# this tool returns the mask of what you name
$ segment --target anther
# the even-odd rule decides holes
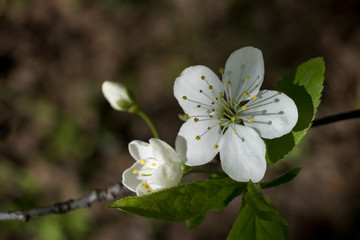
[[[209,89],[212,90],[213,88],[212,84],[211,86],[210,84]]]
[[[201,93],[204,91],[200,90],[198,91]]]
[[[214,108],[210,111],[215,112],[215,109]]]
[[[217,125],[221,127],[223,125],[220,123]]]
[[[251,123],[252,121],[253,123],[253,118],[251,118],[247,121]]]
[[[152,166],[156,166],[156,163],[152,163]]]
[[[235,101],[232,103],[235,105],[238,103]]]
[[[222,119],[219,117],[216,119],[220,121]]]
[[[146,161],[143,159],[141,161],[140,159],[140,164],[143,165],[144,165]]]
[[[190,118],[189,117],[189,114],[185,114],[184,117],[186,119]]]
[[[210,127],[206,128],[209,130],[212,128]]]
[[[219,71],[220,73],[224,73],[224,68],[220,68]]]
[[[198,122],[200,120],[198,118],[194,118],[194,122]]]
[[[244,94],[245,98],[248,94],[248,92],[245,92]]]
[[[134,168],[132,171],[133,174],[136,174],[137,173],[137,169]]]
[[[234,117],[232,117],[231,120],[234,121],[237,119]]]
[[[234,129],[233,132],[235,135],[237,133],[236,129]]]
[[[252,100],[256,100],[257,98],[255,94],[252,98],[254,99]]]
[[[185,100],[188,98],[185,96],[181,97]]]
[[[249,78],[249,76],[246,76],[245,80],[246,82]]]
[[[247,108],[247,106],[242,106],[242,110],[246,110]]]
[[[228,81],[227,84],[230,85],[231,83],[231,81]]]
[[[196,140],[200,140],[201,139],[200,136],[196,136]]]
[[[216,103],[214,102],[210,103],[213,105]]]
[[[205,80],[205,76],[202,75],[201,78],[203,80]]]
[[[218,145],[215,144],[214,147],[214,149],[218,149]]]
[[[202,105],[197,105],[197,108],[200,108],[201,106]]]

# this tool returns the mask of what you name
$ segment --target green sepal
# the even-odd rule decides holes
[[[289,152],[297,145],[310,127],[313,120],[314,120],[317,109],[320,103],[321,94],[323,89],[325,66],[323,58],[319,57],[310,60],[298,66],[296,70],[287,75],[275,85],[275,90],[277,90],[284,93],[291,98],[292,98],[296,105],[298,110],[298,121],[297,123],[291,132],[279,138],[271,139],[264,139],[267,148],[266,159],[268,163],[274,163],[285,156]]]

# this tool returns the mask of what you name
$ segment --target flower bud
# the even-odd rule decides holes
[[[122,84],[110,81],[105,81],[102,85],[102,91],[105,97],[112,107],[116,110],[121,111],[136,112],[138,108],[135,98],[131,91],[123,85]]]

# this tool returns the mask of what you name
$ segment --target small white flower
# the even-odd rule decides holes
[[[249,181],[258,182],[263,178],[266,168],[266,162],[265,158],[266,148],[262,138],[272,139],[277,138],[290,132],[297,122],[298,114],[296,106],[292,99],[280,92],[267,90],[259,91],[264,75],[264,64],[261,50],[251,47],[246,47],[233,52],[228,59],[224,68],[219,70],[222,74],[222,81],[220,81],[216,74],[205,66],[195,66],[186,68],[176,80],[174,86],[174,94],[183,109],[188,120],[184,123],[179,132],[176,141],[176,148],[182,161],[189,166],[195,166],[204,164],[210,161],[219,153],[223,170],[233,179],[239,181]]]
[[[102,91],[105,97],[110,104],[115,110],[122,111],[133,111],[137,106],[137,105],[133,96],[129,89],[122,85],[122,84],[110,81],[104,81],[102,85]]]
[[[123,184],[129,189],[134,192],[139,196],[162,190],[163,189],[175,186],[180,182],[182,177],[181,162],[177,154],[173,148],[160,139],[153,138],[149,140],[150,144],[142,141],[135,140],[129,143],[129,151],[131,155],[136,161],[136,163],[132,165],[132,167],[124,171],[123,176]]]

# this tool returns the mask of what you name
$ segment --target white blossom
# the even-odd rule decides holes
[[[181,162],[178,155],[172,147],[160,139],[152,138],[148,143],[136,140],[129,143],[129,151],[131,155],[136,161],[130,168],[124,171],[123,176],[123,184],[130,190],[134,192],[139,196],[151,193],[175,186],[181,181],[182,177]]]
[[[222,80],[212,71],[204,66],[193,66],[185,69],[176,80],[174,86],[174,95],[183,109],[188,120],[184,123],[179,132],[176,141],[176,149],[181,159],[186,165],[193,166],[201,165],[210,161],[219,153],[223,170],[234,180],[259,182],[264,176],[266,169],[266,162],[265,158],[266,148],[262,138],[273,139],[284,135],[290,132],[297,122],[298,114],[296,106],[293,100],[283,93],[269,90],[259,90],[264,78],[264,64],[261,50],[251,47],[244,47],[232,53],[226,63],[225,68],[219,70],[222,75]]]

